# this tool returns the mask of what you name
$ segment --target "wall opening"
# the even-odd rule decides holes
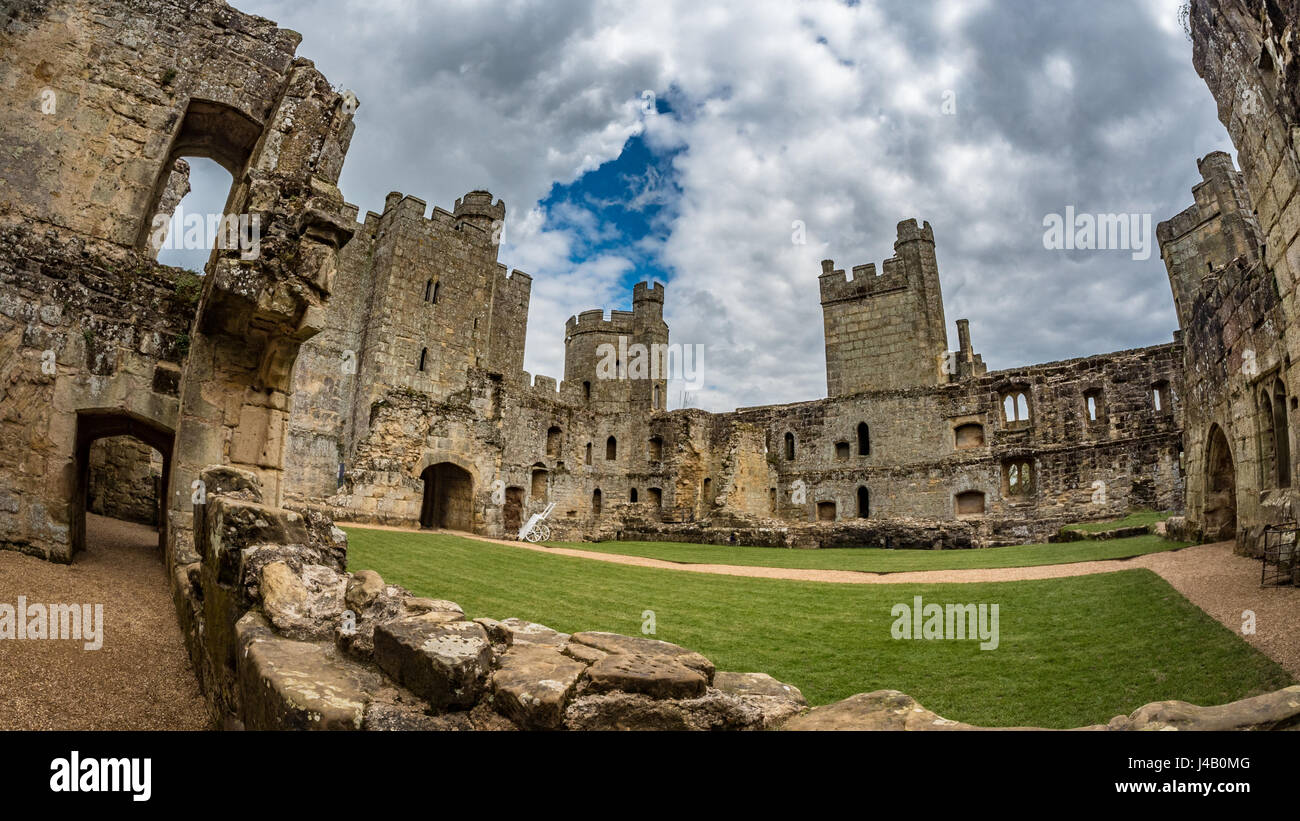
[[[985,495],[982,491],[971,490],[956,494],[955,499],[955,508],[957,516],[983,514],[985,510]]]
[[[605,457],[606,461],[615,461],[617,457],[617,444],[616,439],[613,435],[607,438],[606,449],[606,453]]]
[[[473,483],[471,475],[461,467],[448,462],[443,462],[425,468],[421,475],[423,486],[423,498],[419,525],[424,528],[440,528],[467,531],[473,531]]]
[[[1275,442],[1276,481],[1278,487],[1285,488],[1290,486],[1291,471],[1290,457],[1289,426],[1287,412],[1287,400],[1285,387],[1280,379],[1275,381],[1272,407]]]
[[[534,469],[531,475],[531,501],[535,503],[543,503],[547,501],[547,494],[548,472],[544,469]]]
[[[651,437],[648,442],[648,457],[650,461],[662,461],[663,440],[661,436],[656,435]]]
[[[503,525],[506,536],[511,536],[517,534],[522,525],[522,512],[524,504],[524,488],[517,486],[511,486],[506,488],[503,510]]]
[[[1003,393],[1002,408],[1004,426],[1012,429],[1030,426],[1032,422],[1031,408],[1026,388],[1013,388]]]
[[[870,454],[870,440],[869,427],[865,422],[861,422],[857,426],[856,432],[857,436],[857,453],[861,456],[865,456]]]
[[[602,494],[600,489],[596,488],[593,492],[591,505],[593,515],[598,516],[601,514],[602,504]]]
[[[1172,409],[1170,399],[1169,386],[1168,382],[1162,380],[1152,385],[1152,401],[1154,411],[1158,413],[1169,413]]]
[[[590,466],[593,462],[593,444],[589,441],[585,447],[584,464]]]
[[[557,457],[560,451],[562,430],[557,426],[552,426],[547,430],[545,450],[548,457]]]
[[[784,436],[784,448],[785,458],[788,462],[794,460],[795,456],[795,442],[794,435],[788,431]]]
[[[1002,491],[1004,497],[1012,499],[1023,499],[1032,495],[1034,488],[1032,468],[1030,461],[1022,459],[1004,461],[1002,468]]]
[[[629,503],[638,503],[638,489],[634,487],[629,490]]]
[[[1236,512],[1235,468],[1228,441],[1222,429],[1216,424],[1212,428],[1208,438],[1206,468],[1206,491],[1203,514],[1206,538],[1212,541],[1235,538]]]
[[[426,369],[428,354],[428,348],[423,348],[420,354],[418,365],[418,371],[423,373]]]
[[[870,509],[869,496],[869,490],[865,487],[859,487],[857,490],[857,516],[862,519],[869,518]]]
[[[966,423],[956,427],[954,430],[955,448],[960,449],[979,447],[985,445],[985,435],[983,425],[978,423]]]
[[[845,441],[835,443],[835,456],[837,460],[845,460],[849,459],[850,453],[850,447],[849,443]]]
[[[816,512],[818,521],[824,521],[832,522],[836,520],[836,503],[833,501],[824,501],[816,503]]]
[[[660,488],[655,487],[647,488],[647,500],[653,508],[658,509],[662,507],[662,492]]]
[[[171,470],[175,432],[150,420],[122,411],[86,411],[77,413],[75,441],[75,457],[76,481],[71,501],[70,530],[73,555],[86,548],[86,511],[95,500],[92,496],[93,476],[92,452],[100,440],[122,441],[120,446],[135,447],[137,453],[143,453],[142,447],[157,452],[159,463],[157,485],[158,491],[148,506],[153,509],[153,520],[157,525],[159,556],[164,553],[166,542],[166,502]],[[98,493],[102,505],[109,490],[104,484],[115,481],[101,472]],[[105,453],[114,446],[107,443],[98,450]],[[140,446],[130,445],[137,441]]]

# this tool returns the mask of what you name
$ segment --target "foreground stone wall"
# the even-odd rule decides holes
[[[939,717],[896,690],[863,694],[810,710],[800,691],[761,672],[720,672],[707,657],[668,642],[601,632],[564,633],[519,619],[469,618],[455,602],[417,597],[371,572],[345,573],[346,538],[323,517],[264,506],[255,474],[215,467],[202,475],[212,494],[198,512],[200,562],[176,569],[177,611],[216,726],[255,729],[388,730],[541,730],[980,729]],[[1300,686],[1206,709],[1178,702],[1156,702],[1087,730],[1292,729],[1300,726]]]

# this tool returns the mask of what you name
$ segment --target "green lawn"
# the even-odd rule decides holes
[[[1093,533],[1121,528],[1141,526],[1149,526],[1169,518],[1173,513],[1168,511],[1138,510],[1132,512],[1120,519],[1100,522],[1081,523],[1066,526],[1062,529]]]
[[[619,541],[588,543],[552,542],[548,544],[592,551],[645,557],[675,562],[837,570],[850,570],[885,573],[906,571],[1019,567],[1124,558],[1185,547],[1187,543],[1173,542],[1151,535],[1123,539],[1014,546],[983,549],[955,550],[887,550],[876,548],[847,548],[807,550],[742,546],[724,546],[687,543]]]
[[[903,690],[945,717],[992,726],[1027,725],[1065,727],[1101,722],[1154,700],[1173,698],[1213,705],[1287,685],[1290,679],[1283,670],[1187,601],[1156,575],[1144,570],[1031,582],[933,585],[852,585],[741,578],[624,566],[448,536],[348,527],[350,570],[369,568],[419,594],[459,601],[469,616],[522,617],[565,631],[603,630],[640,635],[645,610],[654,610],[658,637],[707,654],[722,670],[763,671],[800,687],[813,704],[823,704],[855,693],[884,688]],[[891,639],[892,605],[911,602],[916,594],[931,603],[998,603],[1001,647],[984,652],[972,641],[912,641]]]

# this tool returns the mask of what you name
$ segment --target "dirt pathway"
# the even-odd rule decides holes
[[[1300,588],[1260,588],[1260,562],[1233,554],[1231,541],[1138,556],[1130,559],[1005,568],[914,571],[892,573],[711,564],[690,564],[649,558],[493,539],[459,531],[423,531],[419,529],[339,522],[352,527],[411,532],[437,532],[524,549],[624,565],[698,573],[772,579],[853,584],[913,584],[995,582],[1060,578],[1145,568],[1157,573],[1197,606],[1284,667],[1294,677],[1300,680]],[[1242,635],[1244,610],[1255,613],[1255,633]]]
[[[103,641],[101,649],[87,651],[80,640],[0,640],[0,729],[109,730],[206,729],[206,711],[178,629],[163,563],[157,554],[157,533],[149,527],[87,514],[87,549],[70,565],[55,564],[11,551],[0,551],[0,602],[16,608],[20,594],[30,604],[103,604]]]

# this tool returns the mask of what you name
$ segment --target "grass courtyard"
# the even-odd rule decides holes
[[[1153,534],[1122,539],[1013,546],[983,549],[931,551],[923,550],[888,550],[876,548],[845,548],[809,550],[691,543],[626,541],[587,543],[552,542],[547,544],[591,551],[642,557],[689,564],[719,564],[826,570],[845,570],[884,573],[911,571],[1022,567],[1126,558],[1185,547],[1187,543],[1169,542]]]
[[[945,717],[983,725],[1067,727],[1103,722],[1153,700],[1174,698],[1202,704],[1223,703],[1287,685],[1291,678],[1278,666],[1186,600],[1156,574],[1142,569],[1053,580],[937,585],[855,585],[740,578],[626,566],[544,553],[453,536],[349,527],[349,570],[372,569],[419,594],[457,600],[470,616],[521,617],[564,631],[604,630],[640,636],[644,610],[654,610],[657,638],[699,650],[725,670],[765,672],[800,687],[812,704],[824,704],[855,693],[884,688],[902,690]],[[981,652],[976,641],[906,641],[891,638],[891,608],[920,594],[927,603],[999,604],[1000,647]]]

